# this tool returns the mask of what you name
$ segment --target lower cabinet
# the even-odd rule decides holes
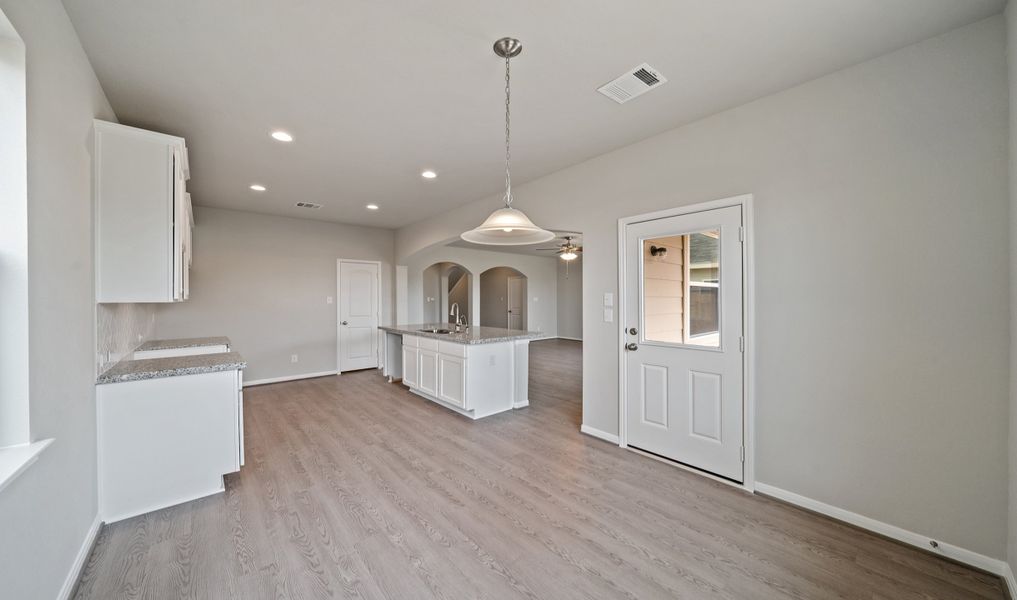
[[[421,348],[419,350],[419,376],[417,387],[421,392],[434,396],[437,396],[438,386],[438,364],[439,356],[438,351]]]
[[[413,336],[403,336],[402,348],[403,368],[403,383],[413,390],[441,401],[466,410],[471,409],[467,400],[466,349],[464,345]]]
[[[477,419],[528,405],[527,392],[528,340],[511,340],[487,343],[469,344],[411,335],[402,335],[403,376],[401,381],[416,394],[473,419]]]
[[[438,390],[437,397],[443,401],[466,409],[466,359],[458,356],[452,356],[444,354],[438,354]]]
[[[223,474],[236,472],[244,462],[242,371],[233,370],[96,385],[97,397],[99,508],[101,519],[108,523],[223,491]]]

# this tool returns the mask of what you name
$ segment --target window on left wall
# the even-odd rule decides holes
[[[0,333],[0,408],[0,490],[26,469],[53,440],[32,441],[29,412],[28,247],[27,127],[27,99],[24,43],[4,13],[0,10],[0,173],[4,173],[0,180]]]

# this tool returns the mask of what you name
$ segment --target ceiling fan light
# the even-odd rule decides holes
[[[578,254],[573,251],[568,251],[559,255],[562,260],[569,261],[574,260],[578,258]]]
[[[495,211],[479,226],[462,234],[461,238],[467,242],[491,245],[526,245],[546,242],[555,239],[555,233],[543,229],[534,224],[522,211],[509,207],[504,207]]]

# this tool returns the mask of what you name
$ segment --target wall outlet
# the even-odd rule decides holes
[[[491,355],[489,358],[489,365],[491,366],[495,366],[496,362],[496,360],[495,356]]]
[[[604,293],[603,306],[608,307],[613,307],[614,295],[610,293]]]
[[[299,359],[297,354],[292,354],[291,357],[291,363],[297,363]]]
[[[330,305],[333,304],[333,296],[327,296],[326,299],[326,304]]]
[[[604,322],[613,322],[613,309],[609,308],[603,308],[603,318]]]

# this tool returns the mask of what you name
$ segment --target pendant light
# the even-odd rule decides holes
[[[522,49],[521,42],[512,38],[503,38],[494,43],[494,52],[505,60],[505,182],[504,207],[495,211],[479,226],[462,234],[462,239],[468,242],[489,245],[526,245],[546,242],[555,238],[555,234],[536,225],[521,211],[512,207],[510,164],[510,59],[519,55]]]

